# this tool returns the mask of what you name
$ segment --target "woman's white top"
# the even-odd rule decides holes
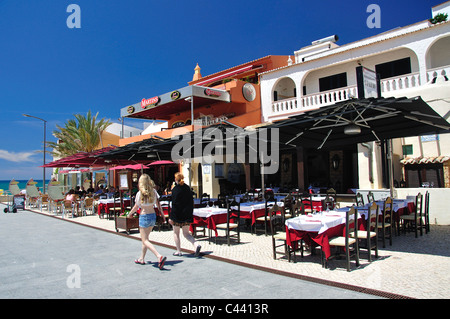
[[[138,206],[140,208],[143,210],[142,214],[150,213],[154,213],[154,209],[153,208],[156,203],[156,201],[159,197],[159,194],[155,191],[157,190],[153,190],[154,192],[155,198],[153,202],[149,203],[141,203],[141,194],[140,190],[136,195],[135,202]]]

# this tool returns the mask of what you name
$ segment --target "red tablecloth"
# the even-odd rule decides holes
[[[193,218],[193,224],[192,222],[190,226],[190,230],[193,234],[194,233],[196,227],[202,227],[206,226],[207,228],[215,231],[216,238],[218,235],[216,225],[227,222],[227,214],[225,213],[223,214],[218,214],[212,215],[208,217],[201,217],[194,215]]]
[[[101,212],[104,211],[107,213],[108,213],[109,208],[110,208],[114,207],[114,203],[99,203],[98,206],[97,211],[98,209],[98,215],[101,215]],[[130,206],[131,203],[130,200],[123,200],[123,206],[122,208],[129,206]],[[117,202],[115,205],[115,206],[119,206]]]
[[[297,247],[297,242],[302,239],[307,245],[311,246],[314,244],[320,245],[324,253],[327,260],[330,257],[331,253],[329,242],[329,239],[338,236],[345,236],[345,223],[339,225],[332,227],[320,234],[318,232],[304,231],[293,229],[286,227],[286,234],[287,244],[292,247],[296,249]],[[365,224],[363,218],[358,218],[358,230],[365,230]]]

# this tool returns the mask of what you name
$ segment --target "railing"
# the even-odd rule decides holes
[[[293,112],[298,111],[297,99],[298,98],[295,97],[291,98],[278,101],[273,102],[272,105],[272,114],[281,114],[287,112]]]
[[[384,92],[390,92],[404,89],[417,87],[420,86],[420,76],[418,72],[416,73],[412,73],[400,76],[384,79],[380,81],[381,90],[382,94]]]
[[[358,95],[357,85],[307,95],[296,97],[273,102],[270,117],[282,117],[291,115],[290,113],[300,112],[325,106],[350,99],[350,98],[359,96]],[[395,77],[384,79],[380,81],[381,90],[382,94],[399,90],[419,87],[424,84],[418,72]],[[434,81],[438,78],[441,77],[447,81],[450,81],[450,65],[427,70],[427,82]]]
[[[427,82],[432,81],[436,78],[440,76],[441,76],[447,79],[447,81],[449,80],[450,76],[450,66],[442,66],[444,67],[440,67],[427,70]]]
[[[350,99],[352,97],[357,97],[357,85],[353,86],[350,86],[334,90],[326,91],[314,94],[306,95],[301,98],[301,104],[303,108],[317,107],[324,106]]]

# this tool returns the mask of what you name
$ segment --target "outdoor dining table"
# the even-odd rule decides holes
[[[218,234],[216,225],[227,222],[227,208],[207,207],[202,208],[194,208],[193,213],[193,222],[190,226],[190,232],[195,233],[196,227],[202,227],[206,226],[209,230],[213,230],[217,238]]]
[[[286,240],[288,245],[294,248],[296,248],[298,240],[302,240],[309,246],[316,244],[320,246],[327,259],[329,258],[331,254],[329,242],[329,239],[338,236],[343,236],[346,220],[346,212],[337,210],[332,210],[314,214],[302,215],[293,218],[287,219],[285,223],[286,229]],[[358,228],[363,229],[364,227],[360,215],[358,215]]]
[[[256,223],[256,219],[265,215],[265,203],[264,201],[260,201],[258,202],[248,202],[240,203],[240,218],[249,219],[251,219],[252,226]],[[277,203],[278,207],[283,208],[284,206],[284,202],[277,200],[276,205]],[[268,202],[268,205],[272,205],[276,203],[274,202]]]
[[[393,213],[393,221],[397,224],[397,228],[399,228],[400,216],[404,215],[408,215],[414,212],[415,208],[415,198],[408,198],[406,199],[393,199],[393,203],[392,207]],[[368,210],[370,203],[363,206],[354,206],[365,220],[367,218]],[[379,216],[382,216],[385,202],[384,200],[377,200],[376,203],[379,207]],[[344,207],[336,210],[345,212],[349,210],[349,207]],[[399,229],[396,231],[399,233]]]
[[[116,201],[114,204],[114,199],[112,198],[108,199],[100,199],[98,200],[98,204],[97,211],[99,216],[100,216],[102,211],[105,211],[106,213],[110,210],[108,209],[115,206],[120,206],[120,200],[116,199]],[[131,203],[130,198],[123,198],[123,206],[125,207],[130,206]]]

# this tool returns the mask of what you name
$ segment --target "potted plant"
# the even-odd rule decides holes
[[[128,218],[129,210],[125,210],[124,212],[118,215],[117,213],[115,216],[115,224],[116,232],[120,231],[118,230],[120,229],[124,229],[129,236],[130,230],[139,228],[139,219],[138,215],[131,218]]]

